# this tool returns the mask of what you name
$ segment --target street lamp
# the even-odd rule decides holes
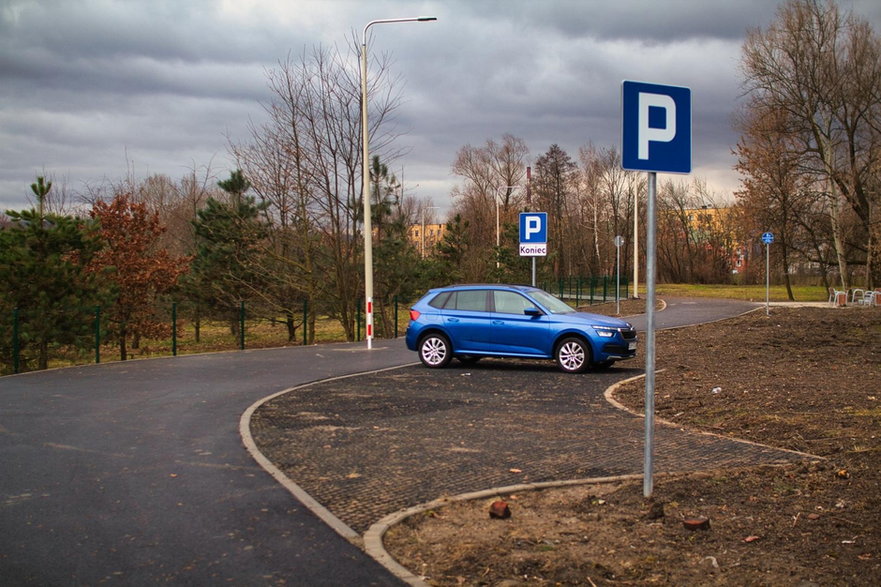
[[[495,199],[496,209],[496,252],[497,260],[496,264],[497,270],[500,266],[500,263],[498,259],[498,252],[500,245],[500,221],[499,200],[502,190],[513,190],[518,188],[519,186],[513,185],[515,186],[503,186],[498,188],[498,192]]]
[[[373,270],[372,247],[372,228],[370,194],[369,163],[369,141],[367,91],[367,33],[369,28],[375,24],[406,22],[417,22],[436,21],[436,17],[423,16],[402,18],[372,20],[363,28],[361,50],[361,114],[362,136],[362,190],[364,222],[365,306],[365,325],[367,345],[368,350],[372,348],[373,330]]]

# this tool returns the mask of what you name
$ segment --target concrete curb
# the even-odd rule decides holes
[[[372,525],[364,534],[363,546],[366,553],[407,584],[416,587],[429,587],[423,578],[416,575],[398,563],[384,548],[383,537],[391,527],[414,515],[430,510],[441,508],[454,503],[497,496],[503,494],[553,488],[612,483],[642,479],[641,473],[620,476],[544,482],[499,487],[442,498],[401,510],[388,515]]]
[[[752,441],[696,429],[655,416],[654,421],[658,424],[688,432],[690,434],[703,435],[735,442],[779,451],[818,461],[828,460],[823,457],[790,449],[775,447]],[[621,386],[645,378],[645,373],[614,383],[605,390],[604,395],[606,401],[618,409],[644,419],[645,413],[631,409],[616,400],[613,395]],[[656,374],[663,373],[666,369],[656,370]]]
[[[310,511],[348,541],[360,547],[362,546],[362,540],[360,535],[317,501],[301,487],[288,477],[261,452],[253,438],[250,428],[250,420],[257,409],[268,401],[280,396],[312,385],[321,382],[326,382],[409,367],[413,363],[404,365],[324,379],[289,388],[262,398],[247,408],[240,418],[239,427],[240,436],[246,449],[259,466],[266,471]]]

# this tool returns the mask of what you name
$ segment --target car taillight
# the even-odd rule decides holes
[[[410,320],[414,321],[418,319],[420,315],[420,312],[416,310],[410,308],[409,312]]]

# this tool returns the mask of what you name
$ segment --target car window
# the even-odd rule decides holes
[[[548,310],[553,314],[563,314],[576,312],[575,310],[567,304],[558,298],[542,290],[535,289],[529,291],[529,294],[537,300]]]
[[[456,292],[454,297],[455,301],[455,309],[460,310],[475,311],[479,311],[483,312],[488,311],[487,304],[487,290],[461,290]],[[447,304],[448,309],[451,304]]]
[[[430,306],[437,308],[445,308],[453,292],[447,292],[442,292],[434,297],[429,303]]]
[[[515,292],[505,291],[493,291],[495,312],[500,313],[523,315],[526,308],[531,307],[535,307],[535,304],[523,296]]]

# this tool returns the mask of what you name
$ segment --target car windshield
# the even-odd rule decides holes
[[[530,296],[534,298],[553,314],[575,313],[575,310],[567,304],[558,298],[542,290],[535,289],[528,292]]]

